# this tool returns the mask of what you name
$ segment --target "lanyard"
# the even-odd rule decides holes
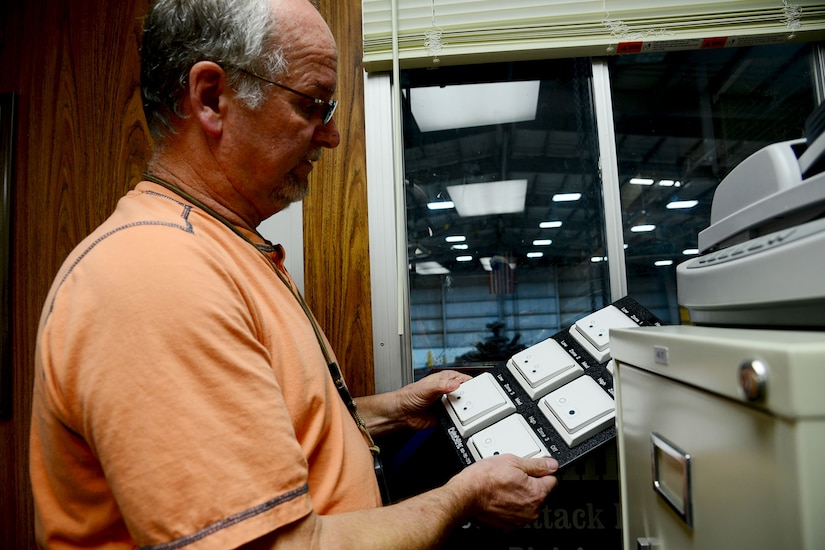
[[[252,240],[231,222],[212,209],[171,183],[151,174],[144,173],[143,177],[147,180],[162,186],[190,202],[226,226],[261,253],[280,279],[300,305],[312,327],[321,350],[327,363],[329,372],[340,396],[359,429],[362,433],[376,462],[376,471],[380,469],[378,458],[380,450],[374,441],[357,409],[356,404],[346,385],[339,367],[332,355],[316,321],[304,299],[288,280],[286,275],[264,251],[260,250]]]

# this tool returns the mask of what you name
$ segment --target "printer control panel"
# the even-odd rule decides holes
[[[787,228],[735,245],[701,256],[685,262],[685,269],[694,269],[716,265],[735,260],[752,256],[752,255],[776,249],[783,246],[790,245],[795,242],[800,242],[809,237],[825,233],[825,218],[804,224]]]

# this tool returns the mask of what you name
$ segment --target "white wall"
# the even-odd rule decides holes
[[[257,229],[261,235],[275,244],[281,244],[286,252],[285,265],[302,294],[304,294],[304,274],[303,225],[302,202],[296,202],[280,212],[262,222]]]

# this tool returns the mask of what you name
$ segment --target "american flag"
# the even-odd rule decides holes
[[[489,285],[490,293],[495,295],[510,294],[514,293],[516,283],[515,264],[510,258],[498,255],[491,258],[490,263],[491,270],[489,273]]]

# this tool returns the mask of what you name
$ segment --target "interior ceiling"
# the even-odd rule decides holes
[[[419,132],[407,104],[405,120],[405,163],[409,251],[411,263],[434,260],[451,270],[482,270],[477,258],[506,254],[522,266],[534,265],[525,255],[534,250],[533,239],[552,238],[552,246],[540,248],[545,254],[540,263],[577,263],[605,253],[596,136],[592,112],[588,59],[531,63],[409,71],[403,87],[542,77],[537,121],[425,133]],[[713,191],[722,178],[745,157],[769,143],[804,136],[804,121],[815,105],[810,83],[806,45],[785,45],[778,56],[776,49],[746,48],[623,56],[610,59],[610,72],[627,261],[651,262],[660,259],[684,260],[682,250],[696,247],[698,232],[708,226]],[[454,210],[430,211],[426,203],[445,198],[448,185],[527,178],[528,196],[524,213],[463,218]],[[629,178],[640,175],[682,182],[680,187],[641,186],[628,184]],[[700,204],[687,211],[666,210],[665,205],[673,200],[697,199]],[[448,235],[467,235],[468,251],[457,252],[443,239]],[[582,200],[572,203],[552,203],[552,195],[564,192],[582,192]],[[652,233],[631,233],[630,226],[642,223],[657,225]],[[539,222],[554,219],[563,221],[561,229],[539,229]],[[454,258],[463,253],[474,255],[475,261],[460,265]]]

